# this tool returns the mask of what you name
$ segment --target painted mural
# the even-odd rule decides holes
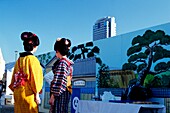
[[[55,56],[55,52],[53,51],[54,52],[50,52],[43,54],[41,54],[36,56],[44,67],[45,67],[48,62]]]
[[[78,45],[72,47],[69,54],[69,58],[74,61],[81,59],[81,60],[92,57],[96,58],[96,72],[94,78],[96,75],[97,80],[91,82],[95,82],[99,88],[127,88],[129,85],[137,83],[146,87],[170,87],[170,23],[166,23],[168,24],[164,24],[144,29],[124,34],[109,38],[85,43]],[[45,66],[55,57],[55,52],[53,51],[48,53],[37,56],[41,63]],[[45,100],[44,104],[45,108],[49,107],[48,103],[49,95],[49,86],[45,86]],[[92,86],[95,87],[97,86]]]
[[[143,35],[139,35],[133,38],[131,47],[127,50],[128,62],[128,63],[123,64],[122,69],[125,70],[133,70],[137,72],[138,77],[136,83],[136,85],[143,85],[146,77],[147,75],[149,76],[148,79],[150,79],[148,86],[153,87],[158,86],[158,84],[161,88],[163,86],[167,87],[170,87],[170,82],[165,84],[160,84],[165,80],[161,80],[161,78],[157,76],[165,72],[162,76],[164,76],[168,75],[169,72],[167,71],[170,71],[170,48],[165,48],[170,45],[170,35],[167,35],[164,31],[160,30],[155,31],[147,30]],[[153,66],[153,70],[150,69],[155,62],[155,66]],[[169,60],[164,60],[164,59],[168,59]]]
[[[170,87],[170,38],[170,23],[169,23],[149,28],[128,33],[105,39],[97,40],[98,41],[89,42],[72,47],[69,54],[69,58],[74,61],[81,59],[85,59],[91,57],[96,57],[96,74],[98,87],[105,87],[103,88],[109,87],[124,88],[128,87],[129,83],[131,84],[135,82],[135,83],[149,87]],[[55,56],[54,52],[48,52],[50,53],[39,55],[37,56],[41,63],[45,65]]]
[[[96,57],[96,63],[99,65],[96,65],[96,75],[98,78],[98,87],[118,87],[123,88],[127,87],[129,83],[135,83],[149,87],[170,87],[170,32],[169,28],[166,26],[170,26],[170,24],[166,24],[164,25],[158,26],[129,33],[121,35],[106,39],[103,39],[96,41],[78,45],[73,47],[70,54],[70,59],[75,61],[79,59],[83,59],[91,57]]]
[[[96,81],[98,85],[98,87],[111,87],[110,77],[109,74],[107,74],[105,73],[109,72],[109,68],[106,64],[105,65],[102,61],[99,55],[100,55],[100,50],[98,46],[94,46],[93,42],[86,42],[88,43],[77,45],[79,46],[74,46],[71,50],[68,56],[70,57],[68,58],[74,61],[78,60],[79,59],[84,59],[92,57],[95,57],[96,61],[96,65],[97,64],[99,65],[97,77],[97,81]],[[101,74],[104,72],[105,74]]]

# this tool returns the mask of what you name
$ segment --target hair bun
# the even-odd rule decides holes
[[[39,39],[37,35],[31,32],[23,32],[21,35],[21,40],[23,41],[23,45],[30,45],[31,44],[33,46],[38,46],[40,43]]]
[[[27,40],[32,39],[32,37],[33,33],[29,32],[24,32],[21,34],[21,38],[23,41]]]
[[[57,39],[54,45],[54,49],[55,51],[59,51],[61,55],[68,55],[69,49],[70,51],[71,41],[69,39],[63,38],[57,38]]]

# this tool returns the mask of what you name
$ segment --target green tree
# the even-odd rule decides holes
[[[110,87],[109,84],[110,75],[109,71],[109,67],[104,64],[102,64],[99,68],[97,77],[98,77],[97,81],[98,80],[97,82],[99,83],[97,83],[99,88],[109,88]]]
[[[133,38],[132,42],[132,46],[127,50],[128,62],[129,63],[125,63],[122,67],[123,70],[132,70],[137,71],[138,75],[137,81],[136,85],[143,85],[145,79],[147,75],[147,74],[151,74],[155,75],[166,71],[170,70],[170,59],[169,61],[167,60],[163,62],[161,60],[166,58],[169,59],[170,57],[170,49],[167,47],[170,46],[170,36],[165,34],[165,32],[161,30],[157,30],[156,32],[149,30],[148,30],[141,36],[139,35]],[[153,71],[151,71],[151,67],[153,64],[154,62],[155,64],[155,66]]]

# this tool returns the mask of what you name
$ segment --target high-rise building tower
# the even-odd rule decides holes
[[[101,39],[108,38],[114,36],[116,36],[116,27],[115,18],[113,17],[108,17],[110,16],[106,17],[100,19],[96,21],[95,25],[93,25],[93,41]]]

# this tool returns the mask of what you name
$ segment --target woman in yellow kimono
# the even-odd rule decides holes
[[[40,101],[39,93],[41,92],[43,84],[43,75],[39,60],[32,54],[36,51],[39,44],[39,41],[38,37],[34,34],[30,32],[24,32],[21,34],[21,38],[23,41],[24,48],[25,52],[21,53],[20,52],[20,56],[16,62],[14,69],[12,78],[11,83],[9,86],[9,87],[14,93],[14,112],[17,113],[38,113],[38,104],[40,104],[41,100]]]

